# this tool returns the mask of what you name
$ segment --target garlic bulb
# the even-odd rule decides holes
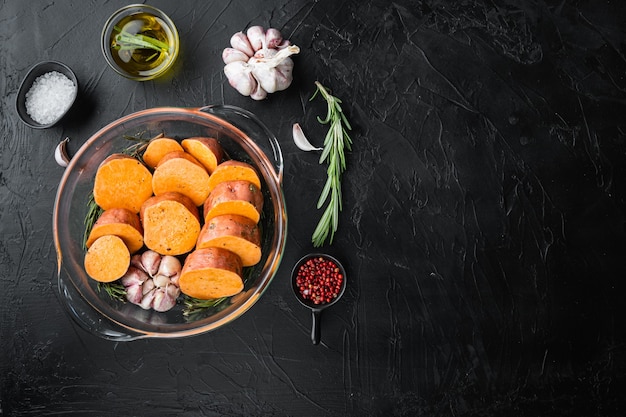
[[[235,33],[230,40],[231,47],[224,49],[222,56],[225,65],[224,72],[228,79],[231,86],[244,96],[249,96],[256,100],[261,100],[267,97],[268,93],[285,90],[291,83],[293,79],[292,73],[294,64],[290,56],[300,52],[299,46],[291,45],[289,41],[283,39],[281,33],[277,29],[271,28],[266,31],[260,26],[252,26],[245,33],[241,32]]]
[[[151,250],[147,250],[143,253],[134,255],[131,259],[131,265],[121,281],[126,290],[126,296],[128,301],[145,309],[151,309],[161,312],[167,311],[175,306],[177,298],[180,294],[178,282],[182,266],[177,257],[166,255],[161,255]]]

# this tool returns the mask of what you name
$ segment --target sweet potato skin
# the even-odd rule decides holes
[[[217,184],[208,197],[203,206],[203,215],[206,223],[215,216],[227,214],[236,214],[249,218],[258,224],[263,207],[264,202],[262,193],[253,183],[243,180],[227,181]]]
[[[242,161],[232,160],[227,160],[218,165],[209,178],[209,190],[213,190],[219,183],[227,181],[245,180],[251,182],[259,189],[261,189],[261,183],[260,178],[255,168],[251,165]]]
[[[127,271],[130,264],[130,253],[125,243],[120,237],[112,235],[105,235],[95,240],[86,253],[84,260],[84,265],[86,273],[93,279],[100,282],[112,282],[122,277]]]
[[[218,247],[226,249],[236,254],[240,257],[244,267],[257,264],[261,258],[261,240],[260,231],[256,223],[250,219],[239,215],[221,215],[210,219],[203,227],[198,237],[196,248]]]
[[[205,168],[191,155],[183,151],[175,151],[169,153],[163,157],[155,169],[152,178],[152,187],[155,195],[159,195],[168,192],[178,192],[190,197],[196,206],[201,206],[209,194],[209,175]]]
[[[202,299],[213,299],[235,295],[243,290],[242,272],[243,268],[241,260],[237,255],[227,250],[219,248],[195,249],[188,255],[183,266],[179,280],[180,291],[191,297]]]
[[[104,210],[115,208],[125,208],[134,212],[138,213],[143,202],[152,196],[153,192],[152,187],[152,175],[145,165],[135,158],[121,153],[117,153],[109,156],[101,163],[96,173],[94,183],[93,194],[96,204]]]
[[[218,141],[214,138],[206,137],[191,137],[183,140],[181,143],[182,148],[197,159],[207,170],[210,175],[223,160],[224,152],[222,147]]]
[[[165,137],[161,137],[150,140],[142,157],[146,165],[154,169],[165,155],[171,152],[178,151],[183,151],[183,148],[177,140]]]
[[[162,255],[181,255],[193,250],[200,232],[201,224],[198,209],[190,198],[180,193],[174,192],[168,192],[149,198],[141,208],[140,216],[144,232],[144,244],[150,249]]]
[[[103,212],[94,224],[86,242],[87,249],[91,246],[97,238],[107,235],[114,235],[120,237],[124,242],[132,255],[143,247],[143,230],[140,219],[138,214],[123,208],[113,208]]]

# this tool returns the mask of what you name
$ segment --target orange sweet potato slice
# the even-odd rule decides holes
[[[123,208],[113,208],[103,212],[94,224],[87,239],[86,243],[87,249],[100,237],[107,235],[112,235],[120,237],[124,242],[128,248],[129,252],[133,254],[143,247],[143,229],[138,214]]]
[[[200,220],[198,209],[190,198],[177,192],[168,192],[150,198],[142,206],[140,216],[144,232],[144,244],[150,249],[162,255],[181,255],[193,250],[201,229]]]
[[[227,181],[243,180],[251,182],[259,189],[261,189],[261,185],[260,178],[252,165],[244,162],[233,160],[227,160],[218,165],[209,178],[209,190],[214,189],[217,184]]]
[[[209,194],[209,175],[205,168],[192,156],[186,152],[182,151],[176,151],[169,153],[163,157],[155,169],[152,178],[152,187],[155,195],[159,195],[167,192],[178,192],[187,196],[193,201],[196,206],[201,206]]]
[[[144,152],[143,157],[145,164],[154,169],[165,155],[171,152],[178,151],[183,151],[183,148],[177,140],[170,138],[161,137],[150,140]]]
[[[252,219],[254,223],[258,223],[263,207],[264,202],[262,193],[253,183],[243,180],[238,180],[234,181],[227,181],[217,184],[214,189],[210,192],[209,196],[205,202],[203,208],[203,213],[205,222],[216,216],[227,214],[234,214],[243,216]]]
[[[106,235],[100,237],[94,241],[86,253],[84,260],[84,265],[86,273],[93,279],[100,282],[112,282],[122,277],[126,272],[130,265],[130,253],[125,243],[120,237],[112,235]]]
[[[242,262],[237,255],[227,250],[219,248],[195,249],[188,255],[184,263],[179,280],[180,291],[191,297],[202,299],[213,299],[235,295],[243,290],[242,269]]]
[[[183,140],[181,143],[183,149],[197,159],[207,170],[210,174],[214,171],[218,164],[222,162],[224,152],[219,142],[215,138],[203,137],[192,137]]]
[[[257,264],[261,258],[261,246],[260,231],[256,223],[250,219],[239,215],[221,215],[211,219],[203,226],[198,238],[196,246],[197,249],[211,247],[216,247],[226,249],[236,254],[240,257],[244,267]]]
[[[153,195],[152,184],[152,175],[146,166],[137,159],[127,155],[117,153],[109,156],[101,163],[97,170],[95,177],[93,192],[94,199],[97,205],[106,210],[113,208],[125,208],[135,213],[138,213],[142,204]]]

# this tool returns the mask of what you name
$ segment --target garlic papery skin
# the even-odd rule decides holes
[[[262,58],[253,57],[247,64],[253,66],[252,73],[255,78],[262,88],[268,93],[272,93],[286,89],[292,83],[292,73],[294,64],[290,56],[299,53],[299,47],[292,45],[273,54]]]
[[[277,29],[271,28],[265,31],[259,26],[251,26],[246,33],[238,32],[232,36],[230,42],[232,48],[225,48],[222,54],[222,58],[225,64],[224,72],[231,86],[244,96],[248,96],[255,100],[261,100],[267,97],[267,94],[284,90],[292,84],[294,61],[289,57],[300,52],[300,48],[283,39],[281,33]]]

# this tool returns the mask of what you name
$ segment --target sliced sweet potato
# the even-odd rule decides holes
[[[261,192],[253,183],[243,180],[227,181],[217,184],[214,189],[210,192],[209,196],[205,202],[203,208],[203,213],[205,222],[216,216],[227,214],[234,214],[243,216],[252,219],[254,223],[258,223],[263,207],[263,196]]]
[[[159,195],[167,192],[178,192],[187,196],[193,201],[196,206],[201,206],[209,194],[209,175],[206,169],[192,156],[186,152],[182,151],[175,151],[169,153],[163,157],[155,169],[152,178],[152,187],[155,195]]]
[[[120,237],[112,235],[105,235],[96,239],[85,254],[84,263],[85,270],[88,275],[95,280],[101,282],[112,282],[122,277],[126,272],[130,265],[130,253],[125,243]]]
[[[202,299],[213,299],[235,295],[243,290],[242,269],[241,259],[235,254],[227,250],[219,248],[195,249],[188,255],[184,263],[179,280],[180,291],[191,297]]]
[[[107,235],[112,235],[120,237],[124,242],[128,248],[130,253],[133,254],[143,247],[143,230],[138,214],[123,208],[113,208],[103,212],[94,224],[87,239],[86,243],[87,249],[100,237]]]
[[[150,198],[142,206],[140,216],[144,232],[144,243],[150,249],[162,255],[179,255],[187,253],[193,249],[198,238],[201,227],[198,209],[190,198],[180,193],[174,192],[168,192]]]
[[[212,190],[218,184],[222,182],[239,180],[243,180],[251,182],[259,189],[261,189],[261,184],[260,179],[254,167],[247,163],[234,160],[227,160],[218,165],[209,178],[209,189]]]
[[[183,148],[177,140],[170,138],[161,137],[150,140],[144,152],[143,157],[145,164],[154,169],[165,155],[171,152],[178,151],[183,151]]]
[[[181,143],[183,149],[197,159],[207,170],[210,174],[214,171],[218,164],[222,162],[224,152],[219,142],[215,138],[203,137],[192,137],[183,140]]]
[[[125,208],[134,212],[138,213],[142,204],[153,195],[152,184],[152,175],[146,166],[135,158],[124,154],[117,153],[109,156],[101,163],[97,170],[95,177],[93,192],[94,199],[97,205],[106,210],[113,208]]]
[[[252,266],[259,262],[261,258],[261,240],[259,228],[255,222],[248,218],[238,215],[232,215],[228,214],[214,217],[204,224],[198,237],[196,249],[212,247],[217,247],[226,249],[238,255],[241,259],[243,266]]]

